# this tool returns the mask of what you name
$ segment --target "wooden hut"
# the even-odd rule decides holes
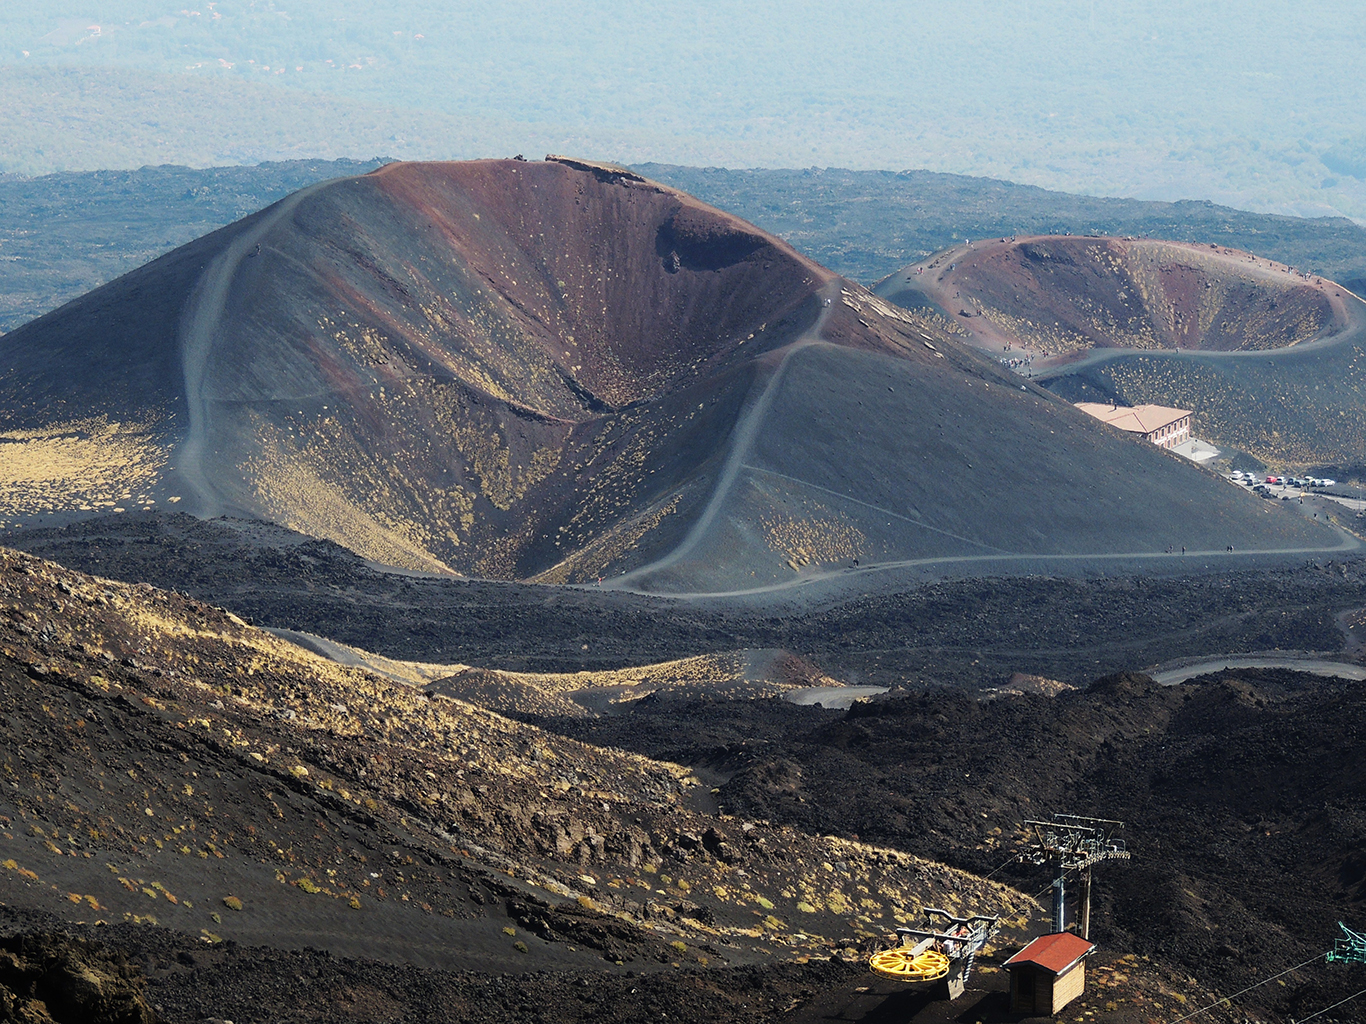
[[[1011,1012],[1037,1014],[1055,1014],[1084,991],[1085,979],[1084,959],[1094,951],[1095,945],[1070,932],[1061,932],[1038,937],[1009,959],[1004,966],[1010,973]]]

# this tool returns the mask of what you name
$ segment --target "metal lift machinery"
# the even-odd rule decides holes
[[[1115,838],[1115,833],[1124,828],[1124,822],[1067,814],[1055,813],[1050,821],[1025,821],[1025,828],[1032,831],[1031,843],[1025,858],[1037,864],[1054,864],[1058,872],[1054,882],[1053,911],[1055,933],[1066,931],[1066,876],[1069,871],[1079,874],[1081,890],[1079,901],[1078,932],[1083,939],[1089,940],[1091,893],[1091,870],[1094,865],[1109,860],[1126,860],[1131,858],[1123,840]]]
[[[1359,933],[1348,928],[1345,923],[1339,922],[1339,926],[1344,933],[1344,937],[1335,940],[1334,947],[1327,955],[1327,961],[1337,963],[1345,963],[1366,964],[1366,933]]]
[[[1000,917],[983,915],[957,917],[942,909],[925,907],[925,928],[898,927],[896,931],[902,942],[899,946],[874,953],[869,962],[871,970],[882,977],[910,983],[944,981],[949,1000],[962,995],[979,951],[997,933]]]

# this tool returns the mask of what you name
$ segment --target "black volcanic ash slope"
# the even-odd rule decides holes
[[[1198,1006],[1214,1001],[1189,975],[1213,978],[1226,992],[1311,942],[1337,911],[1361,905],[1359,760],[1360,694],[1340,685],[1260,682],[1162,688],[1130,677],[1050,700],[1028,697],[984,703],[941,692],[836,713],[771,701],[639,701],[630,715],[560,724],[639,748],[663,741],[698,765],[730,759],[721,800],[819,824],[820,834],[695,808],[708,802],[688,768],[585,743],[322,660],[184,595],[96,579],[0,547],[0,836],[0,988],[73,988],[48,961],[107,976],[122,950],[147,977],[145,998],[167,1022],[380,1019],[471,1022],[672,1020],[742,1022],[831,1019],[815,989],[839,1003],[874,989],[851,1019],[883,1020],[905,1002],[872,980],[858,954],[889,941],[890,926],[918,918],[921,904],[1003,911],[1011,924],[987,959],[993,967],[1039,926],[1038,907],[1019,892],[892,849],[823,833],[879,832],[983,866],[998,864],[1012,822],[1044,804],[1120,814],[1134,823],[1140,860],[1106,872],[1096,914],[1105,936],[1089,1000],[1113,1024],[1145,1024],[1177,992]],[[1342,973],[1324,969],[1262,997],[1297,1019],[1345,993]],[[1001,974],[984,971],[966,999],[914,1019],[1001,1021]],[[115,951],[108,961],[65,939],[8,938],[34,928],[95,938]],[[1333,711],[1328,726],[1314,720],[1315,696]]]
[[[1097,868],[1092,938],[1106,951],[1131,951],[1176,964],[1222,994],[1238,991],[1289,965],[1308,960],[1338,933],[1336,921],[1361,922],[1366,914],[1366,799],[1360,784],[1366,765],[1360,738],[1366,725],[1366,691],[1361,684],[1275,669],[1229,670],[1174,686],[1158,686],[1147,676],[1123,672],[1053,696],[1029,694],[986,700],[942,690],[855,704],[849,711],[812,714],[779,701],[722,702],[657,696],[636,703],[618,717],[556,721],[554,727],[591,743],[612,744],[711,770],[724,779],[717,799],[727,811],[929,852],[960,867],[1011,879],[1026,892],[1047,888],[1048,867],[1005,863],[1021,846],[1021,822],[1061,811],[1123,820],[1132,861]],[[1238,1010],[1278,1013],[1296,1020],[1357,990],[1361,983],[1336,966],[1321,964],[1238,1000]]]
[[[306,944],[336,953],[448,969],[529,971],[547,968],[602,970],[604,960],[642,970],[805,957],[880,938],[925,902],[967,897],[1024,922],[1033,905],[1017,892],[896,852],[699,811],[699,782],[687,768],[584,745],[455,700],[336,665],[183,595],[99,580],[0,547],[0,778],[0,908],[45,913],[71,922],[120,921],[162,928],[215,945],[223,938],[289,949]]]
[[[862,561],[1006,559],[1197,549],[1326,549],[1339,541],[1325,529],[1267,509],[1195,469],[1120,438],[951,343],[931,319],[898,310],[832,275],[751,226],[628,172],[564,160],[401,165],[312,187],[168,255],[0,340],[0,422],[6,453],[3,519],[169,505],[201,514],[228,511],[273,520],[396,566],[556,583],[620,576],[653,591],[728,590],[769,586]]]

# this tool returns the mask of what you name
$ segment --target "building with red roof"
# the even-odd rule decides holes
[[[1078,409],[1119,429],[1141,435],[1159,446],[1170,448],[1191,439],[1191,411],[1148,404],[1131,407],[1125,407],[1103,403],[1080,402],[1075,404]]]
[[[1054,1015],[1084,991],[1085,979],[1084,959],[1094,951],[1095,945],[1069,931],[1039,936],[1003,964],[1010,974],[1011,1012]]]

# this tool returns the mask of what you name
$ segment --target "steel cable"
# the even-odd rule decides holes
[[[1220,999],[1215,1002],[1184,1016],[1169,1022],[1169,1024],[1178,1024],[1231,1001],[1236,998],[1261,986],[1302,968],[1326,957],[1328,952],[1326,951],[1302,963],[1256,983],[1236,993]]]
[[[1293,1024],[1303,1024],[1308,1021],[1338,1007],[1359,997],[1366,994],[1366,989],[1362,989],[1356,993],[1330,1006],[1316,1012],[1308,1017],[1303,1018]]]

